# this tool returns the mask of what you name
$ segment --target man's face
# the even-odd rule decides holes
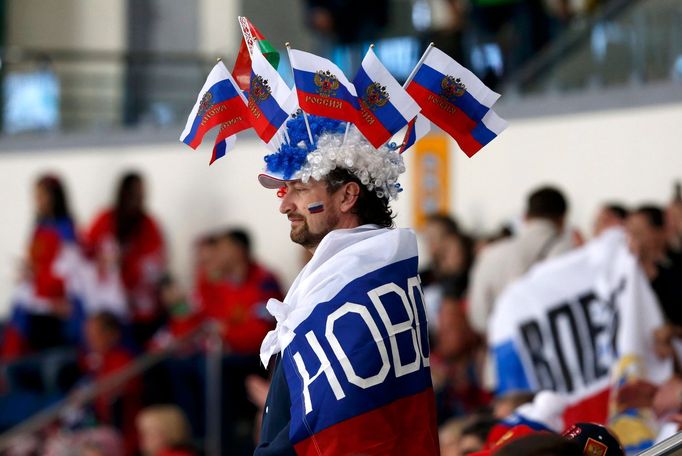
[[[654,259],[664,251],[665,247],[665,230],[654,227],[650,224],[648,218],[642,214],[635,213],[629,216],[627,220],[626,227],[629,237],[629,243],[631,251],[636,255],[644,259]]]
[[[291,224],[290,237],[292,241],[299,244],[308,249],[314,249],[328,233],[337,227],[340,217],[338,191],[331,195],[328,191],[327,183],[310,179],[307,184],[300,181],[286,182],[286,192],[282,198],[280,206],[280,212],[286,214]]]

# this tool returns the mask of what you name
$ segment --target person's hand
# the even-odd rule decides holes
[[[672,343],[674,334],[674,330],[672,326],[666,324],[654,330],[654,350],[658,357],[662,359],[672,357],[674,354],[674,349]]]
[[[246,378],[245,382],[248,396],[250,401],[260,409],[264,408],[270,384],[271,383],[257,375],[251,375]]]
[[[659,388],[653,399],[653,409],[657,416],[662,417],[667,415],[680,413],[682,406],[682,380],[680,377],[674,376],[659,387]]]
[[[657,386],[647,381],[640,379],[634,381],[624,385],[618,389],[617,398],[618,405],[624,409],[631,408],[651,407],[652,403],[658,388]]]

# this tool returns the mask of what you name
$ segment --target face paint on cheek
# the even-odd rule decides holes
[[[324,211],[324,204],[321,202],[315,202],[313,203],[312,203],[307,206],[309,213],[313,214],[320,213]]]

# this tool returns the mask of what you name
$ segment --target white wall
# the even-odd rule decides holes
[[[301,249],[289,242],[287,220],[278,213],[278,200],[273,192],[260,188],[255,178],[261,167],[264,148],[254,141],[241,140],[235,150],[209,168],[210,141],[194,152],[173,139],[168,142],[149,145],[98,147],[33,151],[18,150],[0,154],[0,258],[0,315],[7,312],[8,298],[17,263],[24,253],[32,222],[32,185],[39,173],[52,170],[62,175],[67,183],[73,209],[80,223],[89,222],[95,214],[111,200],[114,185],[120,173],[132,168],[146,173],[148,183],[148,205],[162,223],[171,248],[173,271],[186,279],[191,258],[190,241],[207,229],[227,225],[240,225],[252,230],[256,246],[256,255],[277,272],[287,284],[296,276]],[[522,211],[525,194],[541,183],[554,183],[565,190],[571,202],[571,223],[587,230],[598,203],[615,198],[628,204],[637,204],[644,201],[665,202],[670,195],[672,181],[682,178],[682,103],[644,108],[513,121],[503,135],[471,160],[454,148],[451,173],[453,213],[468,227],[480,231],[490,230]],[[411,199],[409,151],[407,158],[408,175],[402,179],[406,189],[396,204],[399,226],[409,226]]]

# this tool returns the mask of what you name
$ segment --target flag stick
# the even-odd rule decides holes
[[[301,109],[309,138],[309,139],[311,146],[314,146],[314,143],[311,131],[307,117],[306,112]],[[286,42],[285,45],[289,59],[291,68],[292,70],[292,76],[294,71],[290,51],[291,51],[289,42]],[[294,79],[294,87],[295,85],[295,77]]]
[[[285,136],[287,144],[291,144],[290,138],[287,130],[285,125],[285,128],[283,130],[284,138]]]
[[[348,134],[351,124],[351,122],[347,122],[343,139],[342,146],[345,144]]]
[[[430,42],[427,48],[421,57],[403,85],[403,88],[406,88],[407,86],[412,80],[416,74],[418,70],[423,63],[428,54],[434,46],[434,42]]]

